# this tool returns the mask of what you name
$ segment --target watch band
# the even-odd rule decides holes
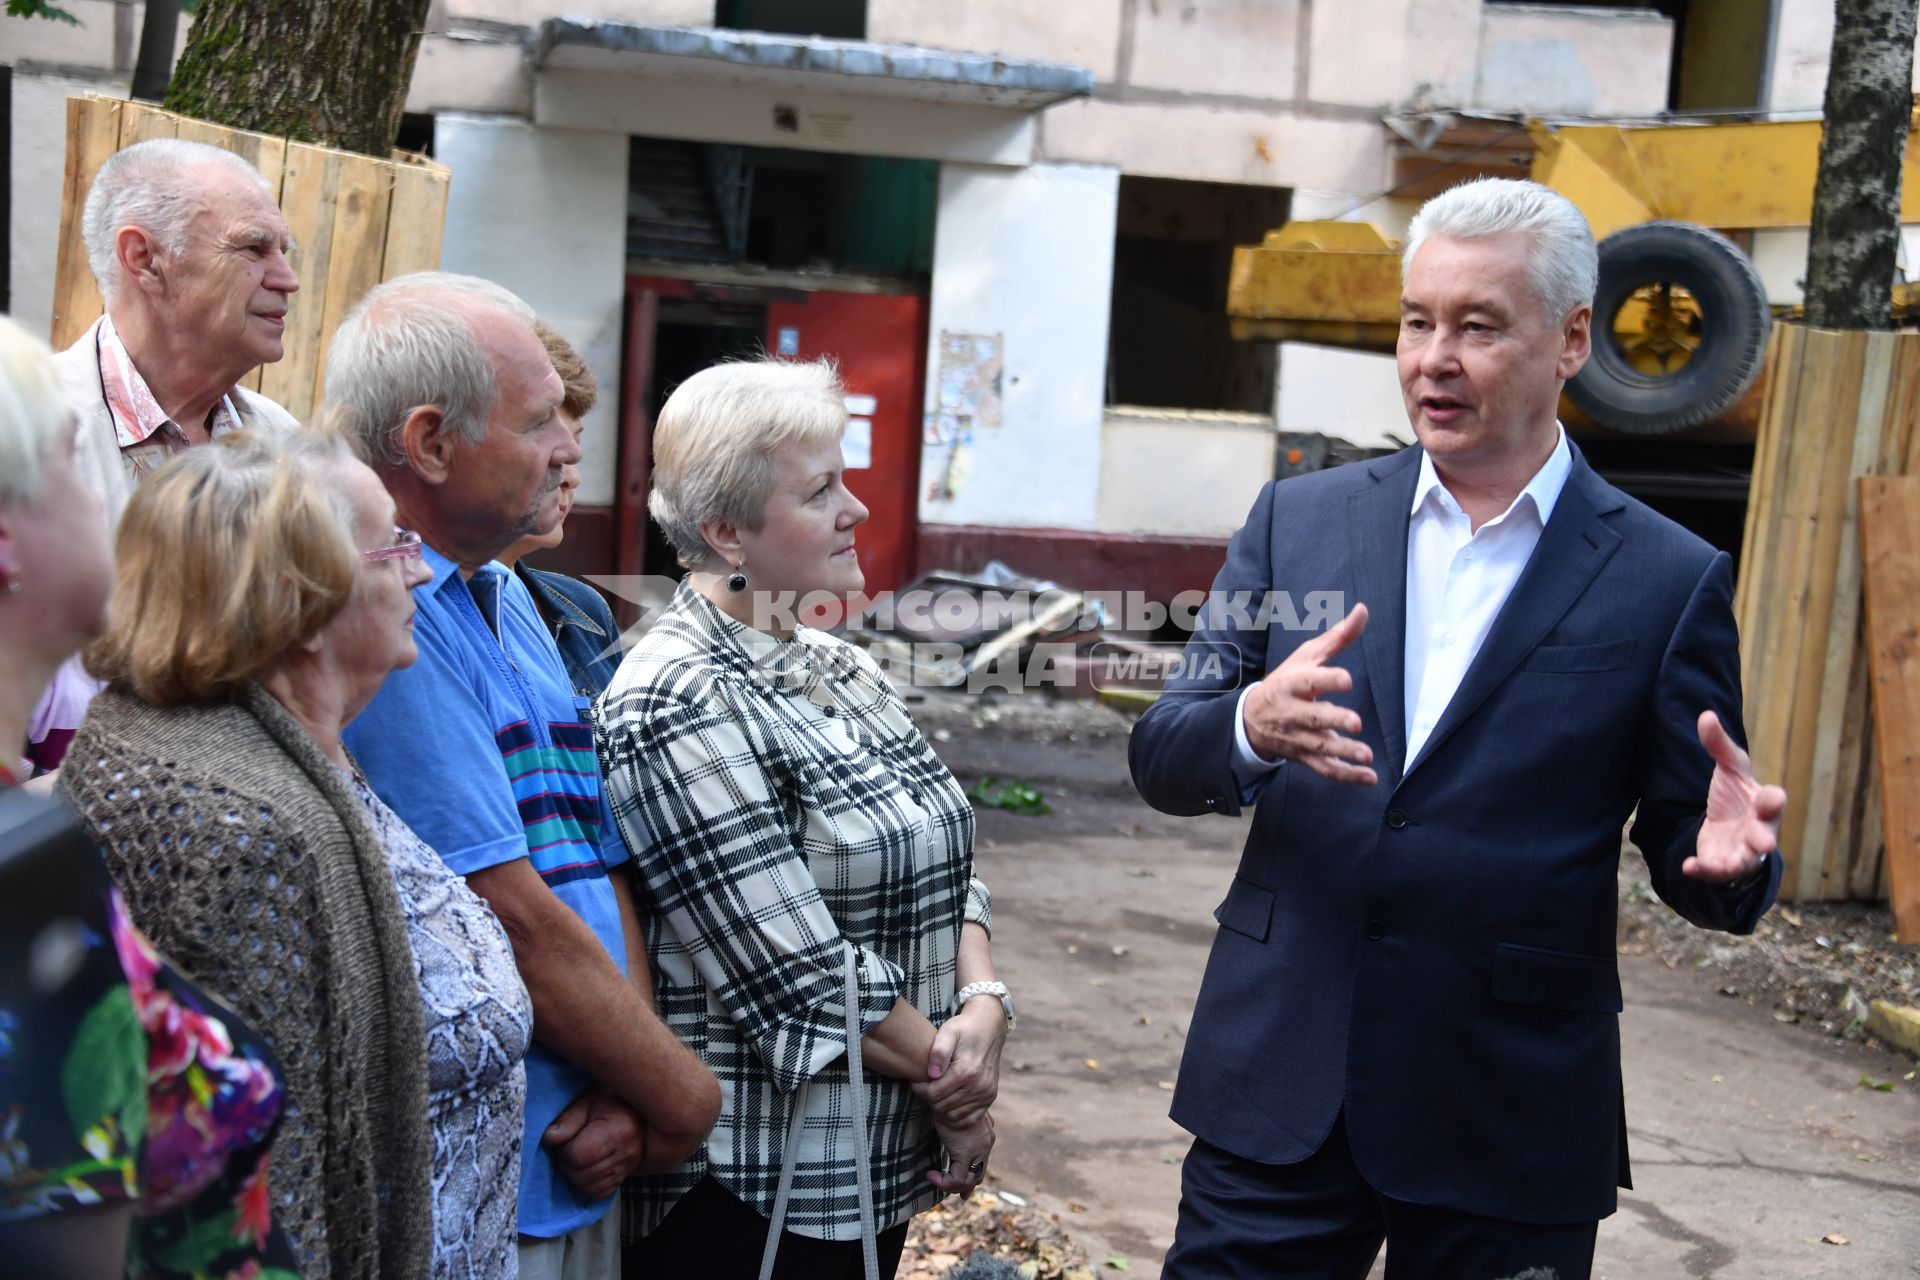
[[[993,996],[1000,1001],[1008,1026],[1009,1031],[1013,1030],[1016,1021],[1013,1002],[1007,985],[997,981],[985,981],[966,984],[955,993],[953,1010],[956,1014],[970,999],[979,996]]]

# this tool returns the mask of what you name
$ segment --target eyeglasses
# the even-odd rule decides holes
[[[423,554],[423,541],[417,532],[396,527],[394,531],[395,543],[386,546],[360,552],[362,560],[371,563],[394,559],[416,558]]]

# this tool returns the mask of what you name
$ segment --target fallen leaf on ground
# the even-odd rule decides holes
[[[1879,1092],[1893,1092],[1898,1087],[1894,1081],[1876,1081],[1866,1074],[1862,1074],[1859,1080],[1860,1087]]]
[[[1092,1071],[1096,1071],[1100,1068],[1097,1060],[1093,1058],[1088,1058],[1084,1060],[1085,1068]]]
[[[1121,1271],[1130,1270],[1130,1261],[1124,1257],[1110,1254],[1105,1259],[1103,1265],[1108,1268]]]
[[[1835,1233],[1826,1235],[1821,1238],[1821,1242],[1831,1245],[1842,1246],[1848,1245],[1851,1242],[1843,1235]]]

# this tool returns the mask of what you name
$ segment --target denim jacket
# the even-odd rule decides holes
[[[530,593],[543,619],[547,622],[577,696],[593,698],[606,688],[620,664],[622,651],[618,643],[619,632],[608,604],[595,588],[588,583],[557,573],[535,569],[522,562],[515,564],[515,570]]]

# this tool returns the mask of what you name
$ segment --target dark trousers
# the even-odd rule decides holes
[[[757,1280],[770,1221],[708,1176],[681,1198],[649,1236],[622,1249],[622,1273],[631,1280]],[[861,1241],[825,1241],[782,1230],[773,1273],[774,1280],[864,1280]],[[891,1278],[897,1269],[907,1233],[906,1223],[879,1232],[877,1240],[878,1274]]]
[[[1377,1193],[1365,1182],[1353,1160],[1342,1115],[1319,1151],[1297,1164],[1278,1166],[1247,1160],[1197,1139],[1185,1161],[1176,1238],[1164,1264],[1162,1280],[1364,1280],[1384,1240],[1387,1280],[1589,1280],[1597,1223],[1544,1225],[1506,1221],[1394,1200]]]

